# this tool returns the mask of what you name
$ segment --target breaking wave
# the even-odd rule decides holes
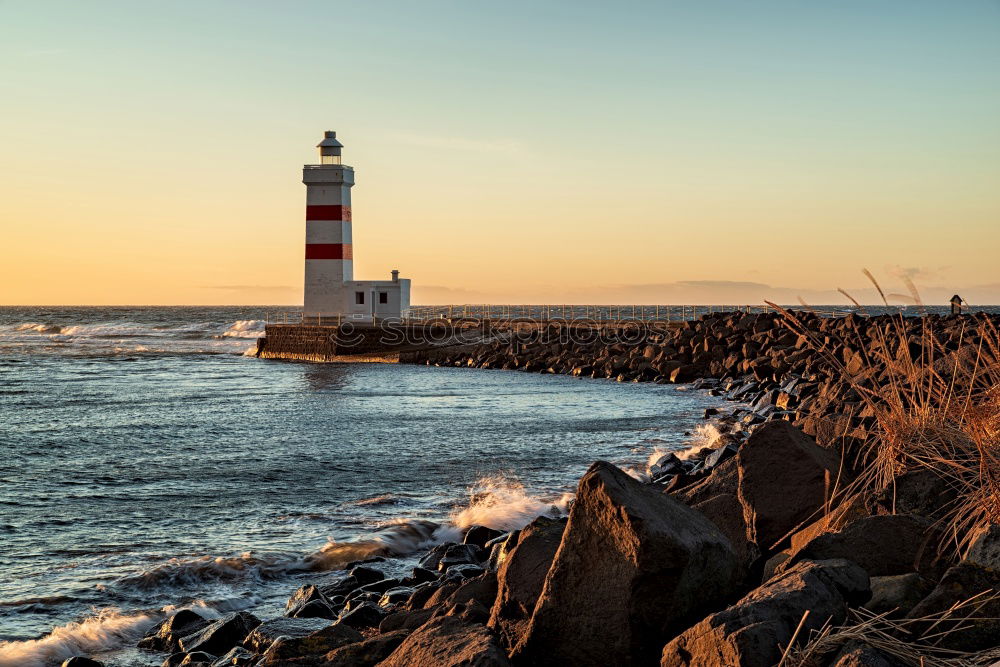
[[[197,586],[207,582],[229,582],[241,580],[265,581],[308,572],[320,572],[341,569],[350,563],[375,557],[400,557],[409,555],[444,542],[461,540],[465,530],[474,525],[481,525],[503,531],[519,529],[540,515],[558,516],[566,513],[574,495],[565,493],[553,498],[532,495],[518,481],[502,476],[482,478],[470,488],[468,504],[452,513],[447,521],[442,523],[419,519],[399,518],[386,522],[369,534],[354,540],[344,541],[331,540],[319,549],[309,554],[273,553],[246,553],[225,557],[203,556],[191,559],[172,559],[140,573],[119,579],[113,586],[146,591],[164,587],[177,588]],[[368,500],[381,502],[386,497],[380,496]]]
[[[229,327],[222,335],[224,337],[249,338],[257,339],[264,334],[265,323],[264,320],[239,320]]]
[[[49,634],[37,640],[0,642],[0,667],[44,667],[61,662],[76,655],[87,655],[112,650],[128,643],[133,643],[161,618],[161,614],[145,613],[129,615],[114,608],[107,608],[99,611],[93,616],[84,620],[57,627]]]

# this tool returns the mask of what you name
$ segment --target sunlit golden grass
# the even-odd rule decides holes
[[[1000,522],[1000,335],[988,317],[965,317],[948,331],[927,317],[918,319],[893,316],[869,328],[864,337],[854,329],[842,334],[839,340],[827,341],[793,312],[770,304],[782,313],[786,326],[807,338],[810,346],[822,356],[834,379],[841,379],[856,392],[864,408],[857,413],[873,418],[860,446],[851,449],[849,465],[859,473],[853,482],[837,492],[841,499],[856,494],[892,493],[898,476],[913,470],[929,470],[948,482],[957,499],[941,509],[938,523],[944,536],[940,549],[960,557],[980,526]],[[860,353],[864,363],[849,365],[838,351],[843,343]],[[881,288],[870,274],[865,272],[882,294]],[[916,289],[910,288],[918,304]]]

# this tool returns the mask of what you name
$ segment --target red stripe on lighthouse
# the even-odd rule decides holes
[[[307,205],[306,210],[306,219],[317,221],[351,221],[351,210],[350,206],[336,205]]]
[[[306,244],[306,259],[352,259],[352,244]]]

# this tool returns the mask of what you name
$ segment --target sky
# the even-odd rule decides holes
[[[876,298],[861,270],[869,268],[889,294],[909,295],[908,279],[927,303],[942,303],[956,291],[973,304],[1000,304],[1000,0],[687,1],[633,2],[337,2],[0,0],[0,304],[302,304],[304,196],[301,174],[324,130],[336,130],[356,175],[352,204],[356,279],[384,279],[394,267],[413,280],[413,303],[797,303],[842,303],[839,287],[865,302]]]

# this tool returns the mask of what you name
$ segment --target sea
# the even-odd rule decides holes
[[[288,596],[301,584],[334,575],[349,562],[378,556],[389,575],[410,568],[423,549],[459,537],[463,528],[478,524],[509,531],[538,516],[566,513],[577,479],[595,459],[605,459],[634,472],[659,452],[695,447],[711,435],[701,415],[720,400],[683,387],[477,369],[386,364],[315,364],[259,360],[251,354],[268,318],[284,308],[254,307],[0,307],[0,667],[46,667],[78,654],[94,655],[115,666],[154,665],[164,659],[131,649],[145,631],[176,608],[192,608],[209,617],[244,609],[263,617],[279,615]]]

